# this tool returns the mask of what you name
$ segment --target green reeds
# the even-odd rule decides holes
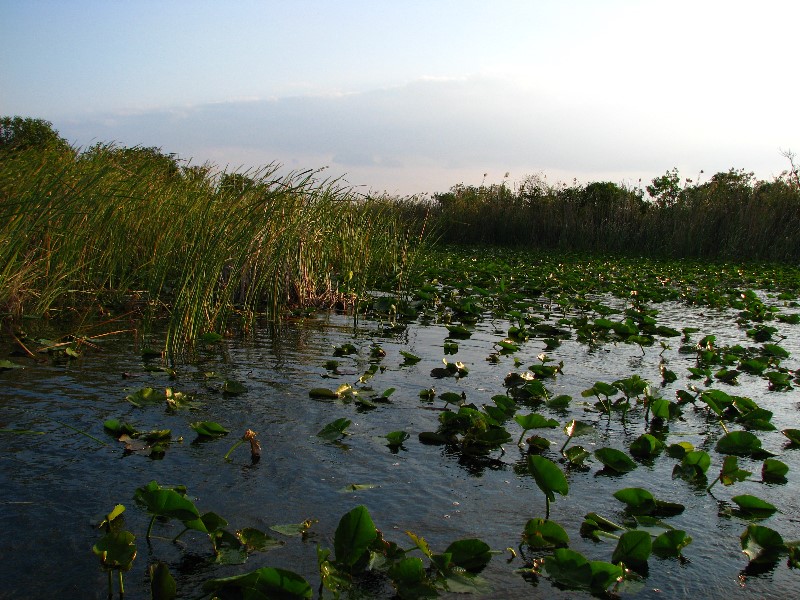
[[[167,347],[172,352],[180,351],[206,331],[224,331],[233,315],[247,322],[262,314],[275,319],[288,306],[348,304],[381,281],[400,286],[418,240],[391,205],[381,201],[364,199],[311,171],[279,175],[275,164],[254,172],[213,174],[211,166],[180,168],[175,160],[155,150],[98,145],[80,154],[42,147],[4,154],[0,183],[0,309],[10,321],[27,314],[42,315],[102,305],[138,310],[141,315],[164,314],[169,316]]]
[[[647,197],[641,188],[622,186],[608,182],[551,186],[542,176],[531,176],[513,188],[506,183],[475,186],[455,185],[449,192],[435,195],[428,206],[433,224],[446,242],[473,244],[512,245],[551,250],[643,255],[678,258],[765,260],[795,262],[800,260],[800,187],[794,168],[771,181],[756,181],[752,174],[734,170],[718,173],[703,183],[686,180],[682,188],[676,169],[654,180]],[[416,209],[398,205],[411,214]]]

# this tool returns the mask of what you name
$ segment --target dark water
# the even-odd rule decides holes
[[[465,461],[442,447],[421,445],[416,435],[437,429],[442,401],[423,403],[418,394],[424,388],[463,393],[476,405],[491,404],[491,395],[504,393],[504,375],[534,363],[545,344],[533,339],[495,364],[485,360],[508,329],[508,323],[484,321],[449,360],[467,363],[471,373],[463,379],[433,379],[430,370],[442,366],[445,327],[412,325],[395,337],[375,337],[376,323],[361,322],[356,330],[347,317],[322,315],[315,319],[260,330],[252,340],[229,340],[201,351],[195,360],[177,366],[177,380],[144,370],[137,345],[128,338],[104,339],[99,351],[87,350],[80,359],[40,364],[14,356],[26,369],[0,372],[0,428],[36,430],[45,435],[0,435],[0,598],[106,598],[106,580],[90,547],[102,536],[91,524],[118,503],[126,505],[126,527],[137,535],[138,556],[126,578],[126,598],[149,598],[146,564],[159,560],[168,562],[182,597],[199,597],[203,581],[270,566],[292,569],[317,586],[316,544],[331,548],[338,518],[358,504],[365,504],[386,538],[410,548],[406,530],[422,535],[436,552],[462,537],[480,537],[496,550],[518,547],[526,520],[544,516],[544,497],[523,469],[525,454],[512,442],[483,462]],[[663,456],[623,476],[605,476],[592,458],[585,469],[568,471],[570,492],[551,505],[551,517],[569,533],[572,548],[595,560],[610,560],[614,542],[596,543],[579,536],[579,525],[588,511],[621,521],[623,507],[611,494],[624,487],[647,487],[657,498],[686,504],[685,512],[666,521],[694,537],[682,560],[649,558],[649,575],[640,587],[622,595],[640,598],[719,597],[743,598],[798,597],[800,574],[787,568],[785,558],[760,573],[750,573],[738,539],[748,522],[719,512],[734,495],[752,493],[777,505],[781,511],[763,522],[789,540],[800,539],[800,449],[785,449],[785,438],[778,432],[758,432],[765,446],[790,466],[787,485],[760,483],[760,461],[739,459],[740,467],[755,472],[750,480],[706,494],[704,486],[671,479],[675,460]],[[610,343],[593,349],[569,339],[548,355],[564,362],[563,376],[545,383],[553,393],[574,396],[568,411],[536,410],[563,423],[575,418],[598,424],[598,435],[573,440],[591,450],[605,445],[624,449],[646,429],[641,412],[629,413],[627,423],[591,412],[579,393],[597,381],[610,382],[636,373],[658,386],[660,348]],[[286,546],[267,553],[254,553],[244,565],[213,565],[211,546],[204,536],[186,533],[176,545],[169,540],[181,530],[177,523],[156,524],[150,545],[145,540],[148,517],[132,500],[134,489],[152,480],[165,484],[184,484],[201,513],[211,510],[228,519],[231,530],[319,519],[308,539],[286,538]],[[370,364],[369,348],[378,341],[388,355],[379,363],[387,368],[368,382],[377,393],[395,387],[391,402],[365,412],[354,404],[310,399],[309,389],[355,382]],[[557,590],[545,578],[534,584],[513,572],[524,565],[504,551],[482,572],[493,598],[589,596],[581,592]],[[716,333],[718,344],[752,345],[731,314],[667,304],[659,306],[659,324],[700,328],[694,339]],[[121,445],[103,431],[103,420],[114,417],[143,430],[168,428],[185,440],[172,444],[161,461],[122,453]],[[739,386],[714,385],[732,394],[748,396],[773,412],[776,428],[799,427],[797,391],[768,392],[766,380],[742,374]],[[681,419],[668,423],[668,444],[686,440],[712,454],[709,483],[720,469],[722,457],[712,450],[722,430],[689,405]],[[202,407],[170,413],[163,406],[136,408],[124,396],[145,386],[194,393]],[[680,378],[660,391],[666,399],[689,384],[685,376],[695,357],[677,354],[677,338],[663,355]],[[353,341],[360,355],[336,359],[355,374],[326,379],[324,366],[336,345]],[[222,456],[247,428],[257,431],[263,446],[263,460],[252,465],[246,445],[238,449],[226,463]],[[233,432],[225,439],[196,443],[189,422],[216,420]],[[342,443],[326,442],[314,434],[340,416],[354,421]],[[783,364],[798,368],[798,326],[777,325],[792,356]],[[382,436],[398,429],[412,434],[397,454],[389,451]],[[247,393],[228,397],[218,391],[222,378],[233,378],[247,385]],[[554,460],[565,437],[560,430],[543,430],[554,446],[546,455]],[[373,489],[347,494],[338,490],[351,483],[378,485]],[[402,366],[401,349],[424,357],[417,365]],[[58,423],[53,418],[107,442],[107,447]],[[506,425],[515,441],[521,432],[512,419]],[[523,367],[514,368],[513,355],[521,358]],[[208,370],[220,377],[206,380]]]

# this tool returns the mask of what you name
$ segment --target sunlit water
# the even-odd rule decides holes
[[[512,419],[506,425],[514,440],[484,461],[466,461],[442,447],[420,444],[417,434],[436,430],[443,401],[423,402],[418,393],[425,388],[462,393],[479,407],[504,390],[504,376],[534,363],[545,344],[532,338],[516,354],[502,356],[498,364],[485,360],[508,329],[507,322],[483,320],[450,361],[462,360],[471,370],[466,378],[434,379],[431,370],[442,366],[445,326],[413,324],[394,338],[374,336],[378,325],[333,315],[261,330],[251,340],[232,339],[200,351],[196,360],[177,366],[177,380],[144,370],[138,347],[130,339],[105,340],[100,351],[87,351],[79,360],[41,364],[14,356],[26,369],[0,372],[0,428],[41,431],[46,435],[0,435],[0,524],[3,538],[0,565],[0,598],[106,598],[106,578],[90,548],[102,535],[92,524],[119,502],[126,505],[126,527],[137,535],[138,556],[126,578],[126,598],[149,598],[146,564],[160,560],[168,562],[182,597],[199,597],[203,581],[269,566],[291,569],[318,586],[316,545],[333,548],[333,533],[342,514],[363,503],[386,538],[410,548],[406,530],[422,536],[439,552],[456,539],[478,536],[499,552],[482,574],[489,584],[488,598],[589,596],[581,592],[556,590],[545,578],[533,583],[513,572],[524,565],[520,557],[508,562],[528,518],[544,517],[544,496],[524,470],[525,454],[514,444],[521,431]],[[800,450],[787,448],[781,429],[800,426],[797,391],[768,392],[766,379],[742,374],[739,386],[713,385],[733,394],[747,396],[774,413],[775,432],[757,432],[764,445],[790,466],[787,485],[760,483],[761,462],[740,457],[740,467],[754,472],[749,481],[704,492],[722,464],[713,447],[722,431],[703,411],[684,406],[683,418],[669,423],[667,442],[689,441],[712,454],[708,483],[695,485],[671,476],[676,460],[663,456],[623,476],[604,475],[597,460],[588,459],[586,468],[566,472],[571,491],[551,505],[551,517],[569,533],[571,547],[593,560],[610,560],[614,542],[595,543],[578,535],[583,516],[591,511],[621,522],[624,508],[611,494],[624,487],[645,487],[658,498],[686,504],[685,513],[665,520],[694,538],[684,552],[686,560],[649,558],[649,575],[641,586],[622,595],[640,598],[710,597],[787,598],[800,595],[800,573],[787,568],[785,558],[760,573],[750,573],[738,539],[748,522],[720,513],[732,496],[747,493],[765,498],[781,510],[762,523],[781,532],[785,540],[800,539]],[[609,343],[591,349],[572,338],[548,355],[564,363],[563,374],[545,384],[555,394],[570,394],[574,400],[568,411],[536,410],[563,423],[575,418],[597,424],[598,435],[572,440],[590,450],[605,446],[626,449],[645,429],[642,411],[631,411],[626,422],[591,411],[581,392],[593,385],[637,374],[659,386],[659,348]],[[231,530],[319,519],[307,539],[285,538],[285,547],[252,555],[244,565],[214,565],[209,541],[199,534],[185,534],[178,545],[169,540],[181,530],[177,523],[156,524],[150,545],[144,538],[149,518],[132,500],[134,489],[154,479],[163,484],[184,484],[201,512],[212,510],[229,520]],[[755,345],[735,323],[735,313],[661,304],[658,324],[701,329],[692,338],[715,333],[718,344]],[[370,364],[369,349],[377,341],[387,353],[369,384],[377,393],[394,386],[391,402],[365,412],[352,403],[310,399],[309,389],[355,382]],[[168,429],[185,440],[171,445],[162,461],[123,453],[121,445],[103,431],[103,420],[117,417],[141,430]],[[136,408],[124,396],[145,386],[190,392],[203,404],[199,409],[169,413],[161,407]],[[678,338],[663,355],[680,379],[659,391],[667,398],[688,385],[686,367],[694,366],[694,356],[677,354]],[[228,463],[222,456],[247,428],[257,431],[263,446],[263,460],[252,465],[246,445],[236,450]],[[335,346],[353,341],[360,355],[336,359],[353,374],[328,379],[324,364]],[[229,438],[197,443],[189,422],[215,420],[231,430]],[[350,435],[337,444],[315,436],[326,423],[341,417],[351,419]],[[796,370],[800,353],[799,326],[777,325],[792,356],[784,364]],[[391,453],[382,436],[398,429],[412,434],[398,453]],[[222,378],[236,379],[248,386],[245,394],[229,397],[218,392]],[[537,432],[554,441],[547,456],[554,460],[565,437],[560,429]],[[401,349],[424,357],[418,364],[402,367]],[[347,494],[339,490],[349,484],[376,484],[376,488]],[[106,446],[55,421],[67,424],[106,442]],[[391,589],[378,589],[377,596],[391,597]],[[513,355],[523,360],[520,369],[514,368]]]

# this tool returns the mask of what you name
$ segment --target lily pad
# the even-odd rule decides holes
[[[634,470],[638,465],[622,451],[612,448],[607,447],[598,449],[594,452],[594,456],[609,470],[619,473],[625,473]]]
[[[291,571],[270,567],[264,567],[246,574],[206,581],[203,586],[203,590],[208,593],[212,593],[220,597],[265,598],[310,599],[313,595],[313,590],[308,582],[301,576]]]

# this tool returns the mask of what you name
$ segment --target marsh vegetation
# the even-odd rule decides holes
[[[3,327],[0,406],[4,527],[14,541],[0,581],[11,594],[41,596],[56,588],[73,597],[429,597],[462,594],[650,597],[712,594],[741,597],[796,594],[800,506],[792,488],[800,463],[796,392],[800,382],[800,271],[793,261],[798,233],[779,228],[798,215],[796,170],[767,185],[735,172],[683,187],[673,178],[653,182],[653,200],[610,184],[553,188],[536,199],[501,186],[458,187],[430,202],[358,197],[313,173],[277,177],[273,169],[243,175],[187,166],[154,149],[99,146],[78,153],[31,123],[18,123],[37,133],[34,145],[6,143],[0,175]],[[764,211],[763,231],[750,220],[730,218],[716,236],[681,229],[679,216],[695,205],[694,220],[717,213],[723,201]],[[663,235],[684,236],[648,246],[641,226],[659,214]],[[747,254],[725,237],[748,224]],[[734,198],[717,191],[730,184],[742,194]],[[782,221],[766,218],[776,206],[785,211]]]

